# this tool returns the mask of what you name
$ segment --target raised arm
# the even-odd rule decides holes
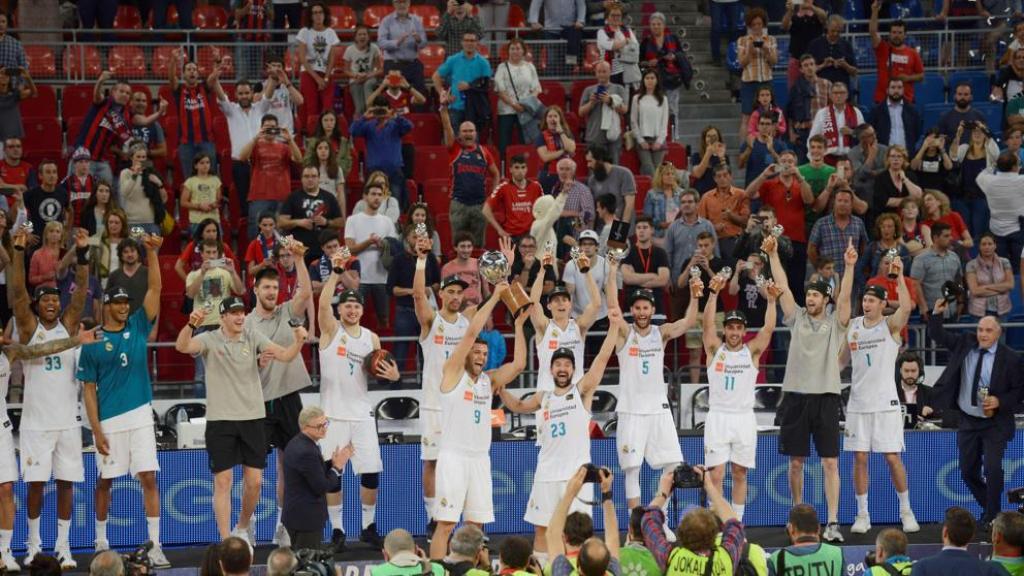
[[[89,330],[79,329],[76,335],[66,338],[58,339],[32,345],[25,345],[13,342],[3,341],[3,352],[8,358],[11,363],[20,360],[30,360],[56,354],[86,344],[96,343],[101,337],[101,326],[97,325]]]
[[[309,269],[304,263],[304,257],[307,251],[307,247],[300,242],[294,241],[289,244],[288,248],[292,253],[297,264],[297,283],[296,290],[290,302],[292,316],[301,317],[305,312],[312,298],[312,282],[309,273]]]
[[[767,305],[765,313],[764,323],[757,335],[748,344],[749,347],[756,360],[762,352],[769,349],[773,332],[776,326],[777,320],[777,301],[783,290],[771,280],[768,280],[764,291],[767,301]]]
[[[769,255],[769,260],[772,278],[774,282],[782,291],[779,301],[781,305],[784,318],[788,318],[795,314],[798,307],[789,287],[788,280],[785,271],[778,253],[778,244],[777,239],[773,236],[768,236],[762,243],[761,249]]]
[[[528,398],[524,400],[514,394],[510,393],[506,388],[503,387],[498,391],[504,405],[513,413],[522,414],[534,413],[540,408],[540,404],[544,394],[543,392],[537,392],[533,394]]]
[[[10,268],[11,274],[8,284],[13,300],[15,322],[21,343],[28,344],[36,329],[38,320],[31,308],[31,300],[27,290],[25,266],[25,247],[27,240],[27,233],[23,227],[16,231],[13,237],[14,254]]]
[[[587,467],[581,467],[568,481],[564,494],[553,512],[547,529],[546,540],[549,558],[555,559],[559,556],[565,554],[564,531],[565,524],[569,509],[583,485],[587,472]]]
[[[481,306],[473,317],[463,337],[444,364],[441,388],[443,392],[449,392],[455,388],[464,369],[465,361],[477,337],[491,315],[502,293],[509,288],[507,282],[503,282],[495,286],[490,298]]]
[[[881,0],[873,0],[870,7],[870,16],[868,30],[870,35],[872,48],[876,48],[881,42],[881,37],[879,33],[879,14],[882,4]]]
[[[527,352],[526,342],[524,334],[524,326],[528,316],[525,311],[521,311],[515,321],[514,354],[513,360],[492,371],[490,375],[493,387],[500,389],[519,376],[526,366]]]
[[[147,318],[152,322],[156,320],[160,312],[160,301],[162,293],[162,278],[159,261],[158,252],[163,240],[161,236],[147,235],[143,240],[147,258],[147,290],[144,298],[143,305]]]
[[[689,330],[695,326],[698,310],[699,296],[700,292],[703,288],[703,284],[700,280],[692,279],[690,285],[691,292],[690,301],[684,317],[674,322],[665,324],[660,329],[663,342],[667,342],[683,335]]]
[[[446,146],[451,146],[455,141],[455,135],[450,116],[449,111],[447,106],[442,106],[440,109],[440,117],[442,122],[443,132],[443,141]],[[440,86],[435,83],[435,87]]]
[[[601,294],[593,278],[593,269],[584,274],[586,287],[589,299],[588,303],[581,315],[577,318],[577,322],[582,332],[586,332],[593,324],[601,308]]]
[[[175,350],[183,354],[194,355],[201,352],[201,344],[193,338],[193,333],[202,323],[205,317],[206,313],[202,307],[197,307],[190,315],[187,324],[180,330],[175,343]]]
[[[168,82],[171,90],[176,92],[179,87],[180,80],[179,76],[183,61],[183,56],[180,49],[176,49],[172,53],[171,61],[168,67]]]
[[[86,229],[80,228],[76,230],[74,241],[74,247],[76,258],[75,281],[78,287],[88,287],[89,273],[89,237]],[[79,321],[84,310],[88,294],[88,290],[80,288],[72,293],[70,301],[62,316],[62,320],[70,335],[74,335],[79,327]]]
[[[103,102],[105,98],[103,91],[103,85],[113,77],[113,73],[109,70],[105,70],[101,72],[94,85],[93,96],[93,104],[99,104]]]
[[[911,313],[913,309],[913,302],[905,279],[902,258],[896,257],[889,266],[897,273],[897,284],[898,306],[897,310],[887,319],[890,328],[890,332],[894,335],[898,335],[907,324]]]
[[[540,305],[540,300],[543,293],[543,285],[545,280],[547,265],[549,262],[553,262],[553,255],[545,253],[541,260],[541,265],[530,291],[530,301],[535,304],[529,308],[530,318],[536,333],[541,335],[546,331],[549,320],[543,311]]]
[[[332,340],[339,325],[335,317],[332,304],[337,284],[345,270],[346,259],[339,253],[335,253],[331,258],[332,271],[329,277],[322,287],[320,295],[317,321],[320,328],[320,345],[321,349]]]
[[[710,365],[710,361],[713,357],[715,352],[720,348],[722,344],[715,321],[715,316],[717,312],[717,294],[722,288],[723,281],[716,275],[711,281],[709,288],[713,295],[708,299],[703,312],[703,336],[702,338],[705,351]],[[695,300],[691,295],[691,301]]]
[[[417,254],[412,290],[416,316],[421,328],[421,338],[429,331],[434,320],[436,312],[430,305],[426,290],[426,275],[427,257],[431,247],[431,240],[427,238],[421,238],[416,241],[415,249]]]
[[[839,293],[836,297],[836,308],[838,321],[842,327],[848,326],[852,312],[852,299],[853,285],[856,265],[858,256],[856,249],[853,245],[853,241],[850,237],[844,256],[844,271],[840,285]]]
[[[618,336],[627,326],[620,309],[609,310],[608,316],[609,320],[609,329],[598,353],[592,361],[589,368],[579,384],[580,391],[583,395],[587,395],[599,386],[611,356],[614,352],[618,341]]]

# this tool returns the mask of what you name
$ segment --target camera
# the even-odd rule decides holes
[[[978,127],[977,123],[974,121],[965,121],[964,124],[964,129],[967,131],[973,130]]]
[[[218,258],[209,261],[211,267],[223,268],[226,267],[227,263],[225,258]]]
[[[295,552],[298,563],[295,569],[292,573],[293,576],[334,576],[335,572],[333,558],[333,551],[324,549],[300,549]]]
[[[292,328],[297,328],[303,326],[305,322],[302,317],[295,316],[288,320],[288,325]]]
[[[599,484],[602,480],[601,467],[595,465],[591,463],[585,464],[586,470],[586,474],[584,479],[584,483],[594,483]]]
[[[607,87],[603,85],[598,85],[595,91],[596,95],[599,97],[604,96],[607,92]]]
[[[952,304],[960,299],[964,296],[964,288],[958,282],[950,280],[944,283],[942,287],[942,291],[943,297],[948,304]]]
[[[866,553],[864,559],[864,563],[865,567],[869,569],[868,571],[870,572],[870,568],[879,565],[876,554],[877,553],[873,550]]]
[[[147,541],[139,546],[129,553],[121,554],[121,559],[124,566],[124,573],[131,576],[151,574],[155,571],[148,555],[155,545],[152,541]]]
[[[280,128],[276,127],[269,127],[264,131],[269,135],[279,135],[281,132]]]
[[[673,489],[678,489],[701,488],[704,486],[704,474],[688,464],[683,463],[676,467],[673,473]]]
[[[1018,513],[1024,514],[1024,487],[1019,487],[1007,491],[1007,498],[1010,503],[1018,505],[1017,509]]]
[[[753,42],[753,46],[757,48],[761,48],[765,45],[763,40],[756,40],[754,41]]]

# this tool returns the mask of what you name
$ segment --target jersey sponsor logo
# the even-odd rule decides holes
[[[336,352],[337,356],[342,357],[346,356],[347,354],[347,350],[345,346],[343,345],[339,345],[336,350]]]
[[[111,352],[113,351],[113,347],[112,343],[108,342],[106,342],[104,346],[104,349],[109,352]]]
[[[546,409],[543,413],[543,420],[547,421],[548,420],[550,419],[550,412],[547,410]]]
[[[474,393],[470,390],[468,390],[464,392],[464,401],[473,401],[474,397]]]
[[[850,342],[849,346],[851,351],[857,351],[859,347],[858,342]]]
[[[725,366],[724,362],[716,362],[714,370],[716,371],[714,372],[724,372],[725,368]]]
[[[437,345],[443,345],[444,343],[444,335],[439,333],[435,335],[434,339],[434,343]]]
[[[557,340],[551,339],[553,340],[549,340],[548,347],[551,350],[555,350],[558,348],[558,344]]]
[[[634,357],[638,357],[639,355],[639,347],[629,347],[629,356]]]

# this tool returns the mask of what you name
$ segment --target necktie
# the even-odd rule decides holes
[[[980,348],[978,350],[978,358],[972,379],[971,406],[978,406],[978,395],[982,371],[982,367],[985,355],[988,350]]]

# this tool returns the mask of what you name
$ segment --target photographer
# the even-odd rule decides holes
[[[992,563],[1000,565],[1010,574],[1020,574],[1024,563],[1024,515],[1018,512],[1001,512],[996,518],[992,526],[992,536],[993,550]]]
[[[906,535],[901,530],[893,528],[881,530],[876,539],[873,559],[870,554],[864,563],[871,567],[866,576],[909,575],[912,568],[913,562],[907,555],[908,540]]]
[[[487,549],[484,545],[484,535],[479,526],[472,524],[465,524],[454,532],[450,542],[450,552],[444,559],[441,564],[450,576],[487,576],[490,572],[490,567]]]
[[[659,482],[659,491],[649,504],[642,520],[644,542],[667,575],[674,576],[686,574],[698,575],[707,573],[706,564],[710,558],[713,563],[713,574],[735,574],[746,543],[744,527],[712,479],[702,466],[690,466],[684,463],[675,468],[664,472]],[[702,482],[712,509],[695,508],[685,515],[676,529],[676,545],[669,542],[663,530],[665,507],[672,491],[678,488],[698,488]],[[721,544],[715,544],[719,531],[719,519],[723,524],[721,531]]]
[[[299,566],[298,560],[291,548],[283,547],[279,547],[270,552],[266,561],[266,576],[289,576],[295,573]]]
[[[820,541],[821,528],[817,512],[812,505],[804,503],[793,506],[790,511],[786,527],[792,545],[781,549],[772,555],[768,564],[770,576],[798,573],[802,569],[804,574],[815,573],[841,574],[843,570],[843,556],[841,548]]]
[[[248,576],[252,565],[252,556],[253,550],[250,544],[244,539],[237,536],[231,536],[224,539],[219,546],[219,560],[218,562],[222,576]]]
[[[548,553],[553,559],[551,566],[551,576],[568,576],[574,573],[584,576],[603,576],[608,573],[616,576],[620,576],[621,570],[618,560],[619,552],[619,533],[615,507],[612,497],[613,474],[608,468],[600,468],[600,481],[602,509],[604,519],[605,537],[604,541],[591,537],[584,541],[579,550],[575,568],[567,556],[563,536],[568,510],[582,488],[587,475],[588,467],[582,466],[568,482],[563,496],[550,519],[546,536]],[[656,527],[661,531],[661,523]]]
[[[248,203],[248,222],[258,222],[260,214],[264,212],[278,212],[281,204],[289,195],[291,183],[290,161],[296,164],[302,163],[302,154],[291,133],[287,130],[279,127],[277,116],[268,113],[261,118],[259,134],[241,149],[238,155],[238,162],[251,162],[251,181],[247,199]],[[315,244],[307,242],[307,246]]]
[[[530,574],[541,576],[544,572],[533,556],[533,546],[529,540],[520,536],[513,536],[503,539],[499,549],[499,574],[515,576],[526,576]]]
[[[119,554],[116,551],[110,550],[99,553],[94,557],[89,566],[89,576],[124,576],[124,564]]]
[[[402,137],[413,130],[413,125],[408,119],[392,110],[386,96],[377,96],[372,101],[372,105],[366,111],[365,115],[350,126],[350,132],[353,139],[360,137],[365,138],[366,146],[364,173],[369,174],[375,171],[380,171],[388,175],[389,185],[402,208],[408,206],[403,168]]]
[[[389,532],[384,539],[383,552],[385,563],[370,568],[370,576],[424,576],[428,575],[439,576],[444,576],[446,570],[440,563],[431,563],[422,550],[416,546],[412,536],[407,530],[399,528]]]

